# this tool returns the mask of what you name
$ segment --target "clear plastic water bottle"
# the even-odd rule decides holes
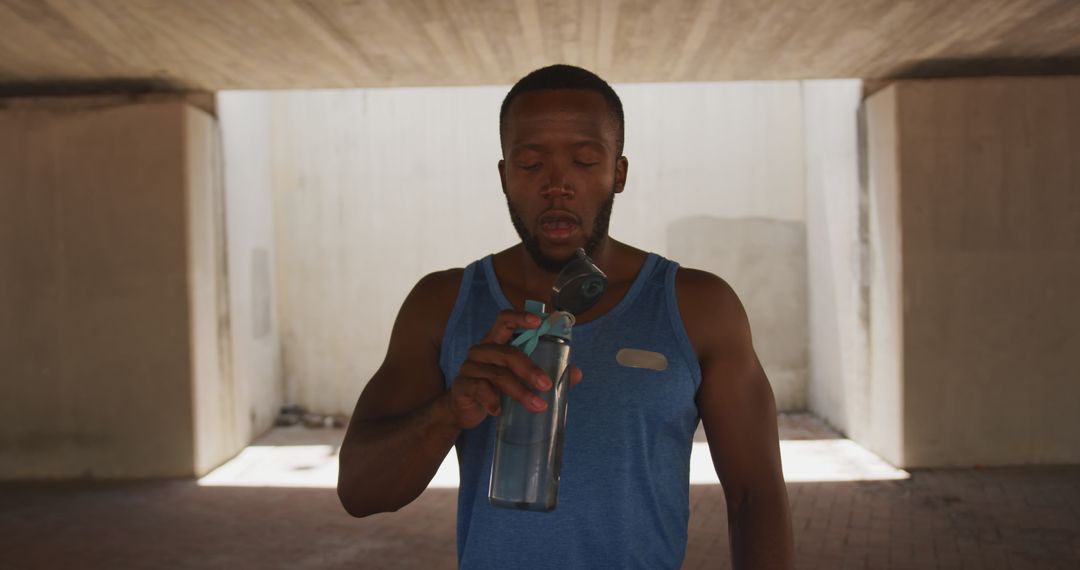
[[[555,508],[558,492],[567,405],[567,392],[569,385],[569,364],[570,358],[569,327],[553,326],[558,330],[556,334],[545,334],[539,337],[530,357],[554,381],[551,389],[536,394],[547,403],[546,411],[534,412],[504,394],[501,399],[501,413],[496,426],[496,438],[489,493],[489,501],[496,506],[539,511],[550,511]],[[554,313],[555,319],[572,322],[570,313]]]
[[[545,320],[538,329],[523,331],[513,344],[522,348],[553,382],[553,388],[536,394],[547,402],[547,408],[541,412],[532,412],[517,401],[505,395],[501,397],[501,414],[496,424],[495,447],[490,477],[489,500],[494,506],[539,511],[551,511],[556,507],[562,461],[569,383],[571,329],[575,321],[574,315],[585,311],[598,301],[606,287],[607,279],[580,248],[576,258],[561,271],[553,287],[553,301],[556,311],[549,315],[544,314],[543,304],[533,301],[526,301],[526,309],[539,315]]]

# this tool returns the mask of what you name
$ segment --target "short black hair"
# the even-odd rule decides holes
[[[550,90],[585,90],[595,92],[603,96],[617,125],[616,140],[616,156],[622,156],[625,131],[624,127],[625,121],[621,100],[609,84],[597,75],[583,68],[564,64],[556,64],[533,71],[514,84],[502,102],[499,119],[500,141],[503,134],[508,110],[513,100],[522,93]]]

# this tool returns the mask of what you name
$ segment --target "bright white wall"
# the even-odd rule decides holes
[[[494,88],[357,90],[279,93],[271,96],[272,158],[277,217],[278,286],[286,399],[326,413],[350,413],[361,389],[382,361],[396,311],[415,282],[428,272],[462,265],[515,239],[498,182],[496,163],[499,156],[497,114],[502,91]]]
[[[627,190],[617,198],[610,232],[619,239],[659,252],[687,266],[711,271],[727,280],[741,298],[749,316],[756,349],[775,392],[778,408],[787,410],[806,408],[807,365],[805,207],[803,183],[803,124],[799,82],[730,82],[720,83],[616,85],[628,117],[626,154],[631,162]]]
[[[684,218],[707,215],[729,218],[759,218],[799,222],[804,220],[802,113],[799,82],[729,82],[713,83],[615,85],[625,107],[627,136],[625,152],[630,162],[628,190],[617,198],[611,233],[627,242],[664,248],[669,224]]]
[[[246,444],[271,426],[275,413],[284,400],[284,387],[276,296],[275,263],[274,197],[271,164],[271,123],[267,120],[270,102],[268,95],[236,97],[224,94],[217,99],[224,156],[243,156],[245,160],[232,160],[223,165],[225,237],[227,252],[229,327],[231,334],[231,367],[237,404],[230,420],[235,426],[235,434]]]
[[[347,413],[385,353],[390,328],[402,300],[418,278],[429,272],[463,264],[516,242],[497,179],[499,105],[508,87],[476,87],[223,94],[238,108],[255,99],[269,100],[271,175],[275,195],[277,280],[286,399],[320,411]],[[731,256],[734,240],[698,243],[685,231],[706,216],[717,231],[731,233],[748,219],[778,224],[801,237],[804,217],[802,111],[798,82],[616,86],[627,110],[628,189],[616,199],[611,232],[616,238],[725,276],[743,296],[761,299],[747,305],[759,350],[771,374],[783,408],[804,406],[806,376],[805,281],[786,283],[770,302],[768,271],[745,282],[747,263]],[[771,240],[766,231],[763,252],[804,251],[801,240]],[[226,148],[227,164],[245,160],[245,149]],[[227,142],[233,121],[228,106],[220,108]],[[805,254],[795,254],[791,262],[805,266]],[[787,346],[774,359],[770,347]]]
[[[866,215],[860,213],[860,204],[865,203],[861,189],[859,169],[859,134],[858,115],[862,97],[862,82],[857,80],[803,81],[806,213],[807,264],[809,287],[809,327],[810,379],[808,385],[808,408],[850,437],[860,439],[868,427],[868,306],[865,299],[869,291],[865,253]]]

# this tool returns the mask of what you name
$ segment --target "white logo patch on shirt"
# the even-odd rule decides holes
[[[667,358],[661,353],[639,349],[627,348],[622,348],[616,355],[616,359],[617,363],[623,366],[633,368],[638,368],[662,371],[666,369],[668,365]]]

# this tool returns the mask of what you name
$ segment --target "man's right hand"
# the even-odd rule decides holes
[[[542,323],[536,315],[522,311],[503,311],[486,336],[470,350],[451,387],[447,389],[439,361],[442,337],[464,275],[461,268],[431,274],[420,280],[403,304],[391,334],[387,357],[361,394],[339,453],[338,495],[345,509],[354,516],[393,511],[411,502],[424,491],[463,429],[474,428],[490,414],[499,414],[501,394],[505,393],[526,405],[526,409],[540,411],[546,406],[534,403],[535,390],[550,389],[550,381],[528,356],[508,343],[517,328],[536,328]],[[581,380],[581,370],[570,368],[571,385]]]
[[[447,394],[447,404],[458,426],[462,429],[470,429],[478,425],[489,415],[497,415],[501,412],[500,395],[504,394],[520,402],[526,409],[536,412],[546,410],[547,403],[532,391],[545,391],[552,388],[552,380],[533,361],[518,348],[507,345],[518,328],[530,329],[537,328],[542,322],[539,316],[525,311],[504,310],[500,312],[493,326],[479,343],[471,347]],[[579,368],[571,366],[570,377],[572,385],[581,381],[582,374]]]

